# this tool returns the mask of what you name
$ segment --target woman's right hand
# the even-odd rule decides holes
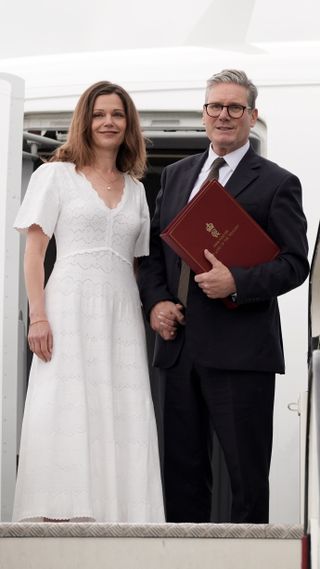
[[[175,340],[178,325],[184,325],[183,305],[174,303],[171,301],[167,300],[165,301],[161,301],[154,305],[150,313],[150,322],[151,328],[161,336],[165,340]]]
[[[40,320],[33,323],[31,322],[29,327],[28,340],[30,350],[39,357],[42,361],[46,362],[50,361],[52,356],[53,342],[53,337],[50,325],[47,320]]]

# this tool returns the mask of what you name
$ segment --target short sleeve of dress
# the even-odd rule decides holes
[[[138,257],[145,256],[149,255],[149,248],[150,226],[150,219],[149,210],[147,202],[145,193],[145,189],[142,183],[139,183],[140,197],[140,209],[141,225],[140,232],[135,245],[134,257]]]
[[[55,228],[60,208],[57,168],[58,164],[54,162],[41,165],[32,175],[24,198],[14,223],[14,228],[22,232],[26,232],[31,225],[35,224],[39,225],[47,236],[51,238]]]

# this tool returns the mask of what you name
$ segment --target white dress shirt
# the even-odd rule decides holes
[[[227,182],[235,170],[241,160],[248,150],[250,145],[248,140],[247,143],[239,148],[223,156],[226,162],[226,164],[221,167],[219,171],[219,182],[224,186]],[[196,195],[203,183],[206,179],[208,177],[211,166],[214,160],[219,157],[213,150],[210,143],[209,149],[208,156],[200,172],[189,198],[189,201]]]

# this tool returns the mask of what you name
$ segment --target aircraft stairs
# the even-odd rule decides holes
[[[144,525],[132,524],[76,523],[0,523],[0,569],[248,569],[302,569],[303,526],[298,525],[259,524],[150,524]]]

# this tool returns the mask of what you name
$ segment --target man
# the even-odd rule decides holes
[[[203,119],[210,145],[205,153],[186,158],[164,169],[154,217],[152,223],[150,256],[143,260],[139,273],[141,297],[152,328],[157,333],[154,361],[166,383],[164,410],[164,485],[168,522],[209,522],[210,518],[212,481],[211,464],[211,438],[213,426],[222,447],[230,477],[232,492],[231,522],[267,523],[269,504],[269,471],[271,456],[275,373],[284,373],[284,360],[277,297],[300,285],[308,276],[306,222],[301,203],[301,185],[296,176],[256,154],[249,144],[250,129],[256,124],[258,113],[255,104],[257,89],[242,71],[225,70],[208,79]],[[246,269],[239,267],[226,267],[208,251],[203,252],[213,267],[208,272],[190,277],[186,308],[182,306],[178,295],[181,261],[160,238],[160,233],[199,189],[208,176],[212,164],[220,156],[226,161],[220,166],[219,180],[225,187],[280,247],[280,254],[275,260]],[[221,299],[229,297],[236,301],[238,307],[230,311]]]

